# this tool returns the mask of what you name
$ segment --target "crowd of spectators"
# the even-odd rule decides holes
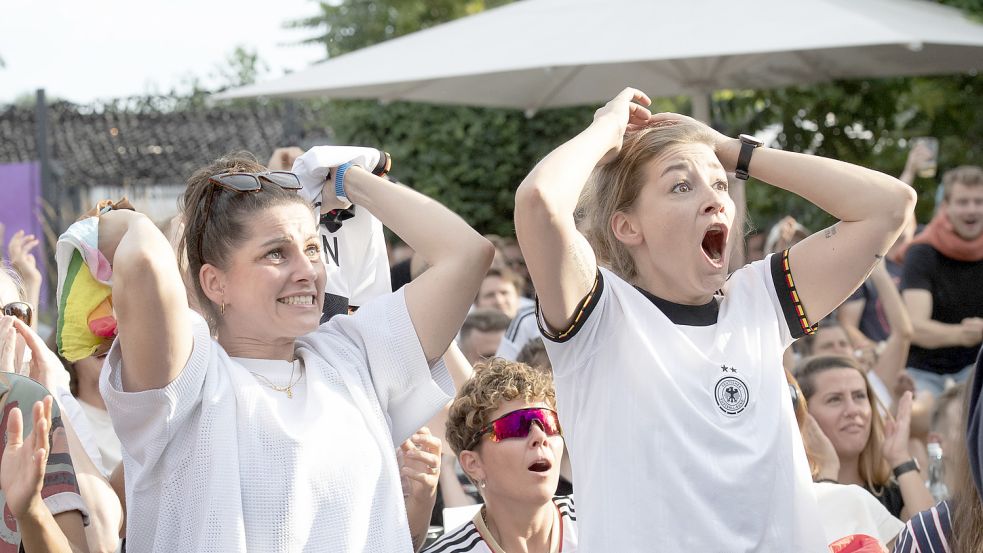
[[[0,500],[6,504],[0,551],[425,551],[429,553],[663,550],[716,551],[725,545],[739,551],[983,551],[981,360],[983,317],[983,168],[965,165],[943,172],[933,218],[921,226],[912,214],[914,174],[935,162],[923,147],[914,148],[899,179],[838,162],[761,148],[747,139],[730,139],[687,117],[648,113],[646,96],[630,89],[599,110],[591,127],[547,156],[517,189],[516,237],[481,236],[447,209],[389,177],[389,155],[368,147],[278,148],[265,167],[244,152],[224,157],[192,174],[177,217],[154,224],[126,202],[104,202],[65,231],[50,262],[58,265],[56,320],[40,326],[39,238],[18,231],[9,236],[0,278],[0,400],[6,433],[0,463]],[[745,237],[729,187],[736,169],[802,195],[841,220],[814,234],[790,216]],[[818,193],[811,186],[836,174],[836,182]],[[398,235],[387,247],[383,225]]]

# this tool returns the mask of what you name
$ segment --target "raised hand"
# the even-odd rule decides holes
[[[421,500],[430,498],[434,495],[439,477],[442,444],[440,440],[432,435],[428,427],[422,427],[400,446],[401,453],[400,474],[404,483],[409,488],[403,490],[408,497]]]
[[[29,368],[29,376],[47,389],[53,392],[58,389],[69,389],[69,383],[70,377],[56,354],[50,350],[37,333],[18,319],[13,319],[13,325],[15,330],[23,339],[27,347],[32,352]]]
[[[38,270],[35,257],[31,252],[39,243],[39,239],[32,234],[26,234],[22,229],[13,235],[7,246],[11,264],[28,284],[35,283],[40,284],[41,278],[41,274]]]
[[[20,409],[15,407],[9,412],[6,433],[6,444],[0,464],[0,488],[4,491],[6,504],[16,518],[20,518],[33,509],[44,508],[40,493],[42,488],[49,451],[48,442],[48,432],[51,426],[52,396],[46,396],[43,401],[36,402],[33,407],[34,428],[27,437],[23,439],[23,418]]]
[[[2,316],[0,319],[0,372],[16,373],[19,374],[23,371],[23,356],[24,348],[23,344],[19,344],[17,338],[18,332],[14,322],[21,322],[12,316]]]
[[[606,104],[597,110],[594,115],[594,124],[610,125],[612,131],[611,138],[611,149],[603,156],[598,165],[603,165],[616,158],[622,147],[624,135],[628,131],[644,127],[651,117],[651,113],[645,106],[651,105],[651,101],[647,95],[639,90],[632,88],[626,88]]]
[[[882,454],[892,468],[910,459],[911,455],[908,448],[910,432],[910,424],[913,396],[911,392],[905,392],[901,397],[898,403],[896,415],[892,417],[889,413],[885,418],[884,433],[885,437],[882,447]]]
[[[298,147],[294,146],[292,147],[284,147],[275,149],[267,165],[267,169],[271,171],[291,171],[294,161],[305,152]]]

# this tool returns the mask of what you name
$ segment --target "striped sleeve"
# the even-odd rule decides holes
[[[949,543],[951,536],[951,524],[948,503],[944,501],[931,508],[917,514],[910,519],[897,537],[894,548],[892,553],[952,553],[952,549]]]
[[[798,294],[789,259],[789,249],[778,253],[772,254],[770,260],[770,268],[777,298],[780,304],[791,336],[796,339],[816,332],[818,325],[810,322]]]

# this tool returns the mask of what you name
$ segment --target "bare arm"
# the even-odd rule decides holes
[[[881,453],[889,466],[893,468],[909,460],[911,456],[908,447],[910,432],[910,419],[913,399],[911,392],[905,392],[898,403],[897,413],[895,417],[887,416],[885,420],[884,433],[884,440]],[[902,511],[902,520],[907,520],[912,515],[933,506],[935,502],[924,483],[924,478],[919,471],[909,471],[897,479],[905,506]]]
[[[899,376],[906,366],[909,348],[914,331],[912,323],[899,292],[882,261],[874,268],[871,277],[880,299],[891,331],[873,369],[890,390],[895,390]]]
[[[118,550],[123,513],[119,499],[109,482],[88,456],[67,417],[63,417],[62,421],[65,427],[74,468],[81,495],[89,511],[89,525],[84,528],[84,535],[91,551],[112,553]]]
[[[983,333],[980,329],[978,323],[973,323],[971,319],[959,324],[950,324],[932,320],[933,299],[930,291],[922,289],[905,289],[902,294],[903,300],[910,316],[913,327],[912,343],[922,348],[931,349],[947,347],[970,347],[979,344],[983,338]]]
[[[421,549],[425,541],[435,503],[441,459],[442,442],[431,434],[427,427],[423,427],[399,447],[402,454],[401,477],[408,488],[404,488],[404,498],[410,531],[415,551]]]
[[[565,328],[574,315],[578,305],[591,290],[597,270],[596,256],[584,236],[577,230],[574,219],[574,210],[588,178],[594,168],[614,158],[620,149],[625,132],[632,124],[644,124],[651,114],[642,106],[650,103],[648,97],[635,89],[626,89],[596,112],[591,125],[571,140],[558,147],[537,164],[517,189],[514,214],[517,237],[538,295],[541,309],[547,324],[554,328]]]
[[[117,210],[99,216],[99,249],[113,266],[113,298],[123,359],[123,386],[126,391],[133,392],[162,388],[177,378],[189,358],[192,348],[192,332],[187,315],[188,307],[185,289],[175,256],[167,239],[147,217],[131,211]]]
[[[892,177],[851,164],[809,155],[760,148],[753,155],[750,165],[750,173],[760,179],[801,196],[841,220],[835,226],[814,234],[791,248],[789,258],[803,307],[812,321],[819,321],[844,301],[866,278],[873,266],[881,259],[900,233],[908,212],[913,209],[915,198],[914,190]],[[735,140],[726,148],[721,160],[735,160],[741,146]]]
[[[884,255],[900,233],[908,213],[913,210],[916,196],[911,187],[888,175],[847,163],[815,156],[766,148],[756,148],[749,164],[749,173],[758,179],[803,197],[840,220],[835,226],[814,234],[791,248],[789,258],[799,297],[807,315],[813,321],[821,320],[843,302],[866,278],[876,262]],[[715,153],[726,172],[734,171],[741,148],[741,142],[715,132]],[[675,119],[694,120],[677,114],[656,114],[651,120],[658,121]]]
[[[53,516],[41,498],[41,493],[50,447],[48,436],[52,418],[52,397],[48,396],[42,401],[36,402],[33,407],[34,427],[25,439],[23,435],[23,419],[20,409],[16,407],[10,410],[6,432],[6,444],[0,464],[0,486],[5,492],[5,510],[9,510],[16,520],[23,548],[27,553],[44,552],[88,552],[81,515],[78,511],[72,511]]]
[[[493,246],[455,214],[439,203],[405,186],[393,183],[354,165],[345,173],[344,184],[347,196],[356,205],[364,207],[394,232],[427,261],[430,268],[405,287],[406,305],[427,359],[433,361],[442,355],[460,328],[494,255]]]
[[[848,335],[852,344],[856,347],[861,347],[871,343],[870,339],[862,333],[859,327],[866,301],[862,299],[844,302],[836,311],[836,317],[840,324]]]

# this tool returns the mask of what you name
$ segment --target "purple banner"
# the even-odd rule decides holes
[[[45,309],[49,284],[46,271],[46,261],[49,257],[45,243],[42,224],[40,164],[36,162],[25,162],[27,163],[0,164],[0,239],[5,260],[9,260],[7,253],[7,245],[10,239],[17,231],[22,230],[41,239],[41,243],[32,251],[41,274],[45,276],[42,284],[41,301],[41,310]]]

